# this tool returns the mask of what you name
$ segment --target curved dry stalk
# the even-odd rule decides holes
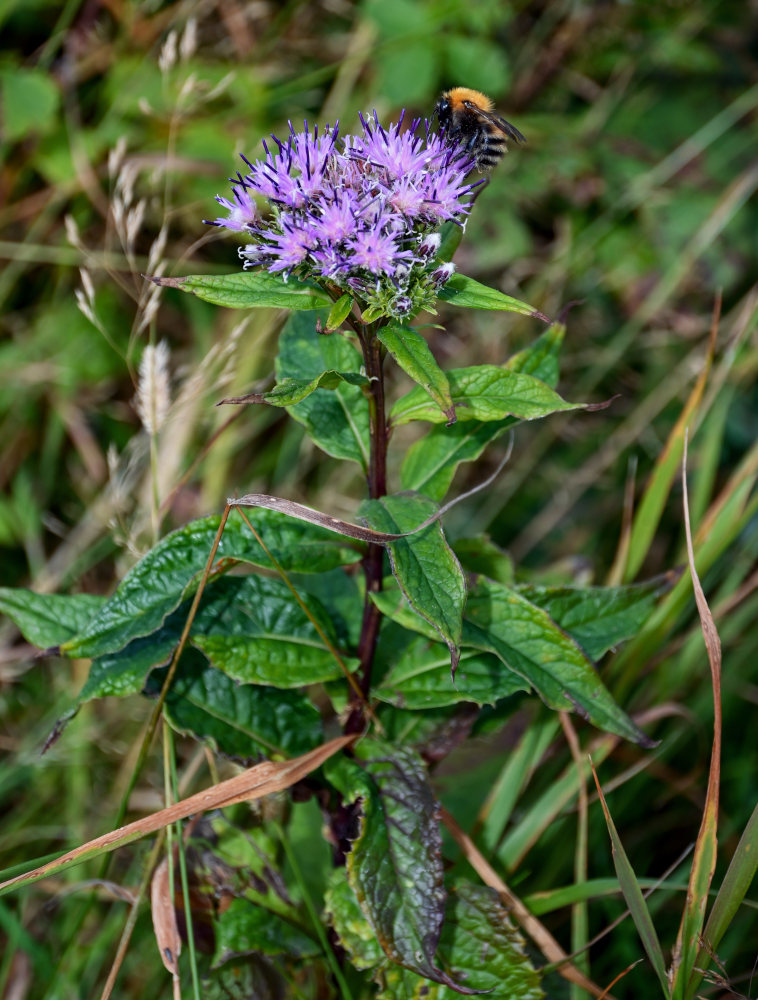
[[[596,997],[606,1000],[614,1000],[611,994],[594,983],[571,963],[571,958],[539,920],[531,913],[525,905],[509,888],[484,857],[471,839],[461,828],[451,814],[442,807],[441,814],[442,821],[463,852],[469,863],[486,884],[498,892],[515,920],[540,950],[550,963],[556,965],[556,971],[566,979],[580,986]]]
[[[0,884],[0,896],[15,887],[33,883],[84,861],[128,844],[160,830],[172,823],[198,813],[233,805],[240,802],[258,799],[290,787],[318,768],[329,758],[355,740],[356,734],[336,738],[299,757],[281,762],[264,761],[235,776],[154,813],[103,835],[64,854],[56,860]]]

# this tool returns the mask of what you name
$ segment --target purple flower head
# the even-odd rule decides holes
[[[306,122],[298,133],[291,124],[288,138],[264,144],[265,157],[253,162],[244,159],[248,172],[237,176],[232,188],[233,200],[217,198],[230,214],[211,223],[247,233],[252,241],[239,251],[245,267],[263,267],[273,273],[282,272],[329,283],[332,288],[349,291],[378,315],[406,315],[432,304],[442,275],[429,269],[439,246],[439,235],[434,232],[444,220],[465,221],[472,185],[465,180],[472,163],[466,156],[416,121],[404,128],[402,118],[385,129],[375,115],[361,119],[363,131],[338,141],[338,128],[311,129]],[[264,218],[257,217],[253,195],[264,196],[271,210]]]

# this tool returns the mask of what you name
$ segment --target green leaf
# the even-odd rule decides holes
[[[424,338],[413,328],[397,323],[390,323],[378,330],[377,337],[405,373],[422,388],[440,409],[448,424],[454,423],[456,419],[448,379],[436,361]]]
[[[342,867],[332,870],[325,896],[325,912],[330,924],[334,929],[353,966],[360,970],[368,969],[385,962],[385,956],[377,940],[374,930],[364,915],[356,896],[348,881],[346,868]]]
[[[384,952],[391,960],[432,980],[452,986],[462,992],[471,992],[456,984],[447,973],[435,965],[434,957],[441,929],[446,894],[444,890],[438,808],[419,757],[409,749],[396,747],[368,737],[355,748],[356,760],[335,758],[326,765],[327,776],[339,789],[347,802],[360,801],[361,812],[359,833],[347,858],[347,871],[349,883]]]
[[[615,702],[598,675],[592,663],[574,639],[561,630],[544,610],[531,603],[516,591],[494,582],[481,580],[467,601],[463,639],[463,645],[494,652],[513,671],[530,683],[546,704],[556,710],[575,711],[598,727],[644,746],[650,746],[651,742]]]
[[[373,304],[364,309],[361,314],[361,321],[365,324],[370,324],[387,315],[385,306],[378,304]]]
[[[178,671],[167,694],[164,710],[171,725],[178,731],[208,744],[215,750],[248,766],[253,757],[277,755],[293,757],[311,750],[322,741],[323,733],[320,714],[307,698],[300,693],[253,685],[238,684],[227,675],[209,665],[200,654],[190,649],[190,655],[182,657]],[[163,678],[156,672],[149,680],[154,690],[159,691]]]
[[[448,545],[438,521],[419,532],[391,543],[387,547],[393,574],[413,610],[431,624],[448,645],[454,673],[460,643],[463,609],[466,599],[466,588],[463,572],[452,550]],[[399,494],[365,502],[360,507],[358,513],[368,526],[376,530],[393,533],[408,532],[421,523],[437,509],[437,505],[421,496]]]
[[[621,842],[606,803],[596,775],[595,779],[602,808],[611,840],[613,861],[623,895],[629,909],[643,945],[661,986],[664,997],[668,998],[670,994],[669,986],[666,974],[662,950],[648,909],[638,881]]]
[[[455,79],[465,80],[468,87],[482,90],[486,93],[507,94],[511,87],[512,78],[507,50],[495,37],[480,36],[478,30],[469,34],[447,33],[440,40],[445,47],[447,67],[455,67]]]
[[[237,681],[289,688],[318,680],[342,676],[340,668],[285,584],[277,579],[250,576],[246,577],[224,577],[208,584],[190,632],[190,642],[208,655],[217,667]],[[98,656],[92,663],[88,678],[78,698],[78,703],[108,695],[124,696],[140,692],[151,669],[168,663],[179,640],[192,602],[188,598],[151,634],[132,639],[122,649]],[[330,638],[335,638],[330,617],[315,597],[305,596],[306,606]],[[343,656],[346,666],[353,668],[357,661]],[[185,670],[185,658],[192,654],[188,649],[181,662],[180,671]]]
[[[447,493],[459,463],[476,460],[491,442],[500,436],[517,421],[509,418],[501,422],[460,421],[449,427],[443,425],[434,427],[410,447],[405,456],[401,469],[401,483],[404,489],[417,491],[433,500],[441,501]]]
[[[283,954],[293,958],[312,958],[320,953],[320,946],[311,937],[279,915],[242,897],[233,899],[229,905],[213,922],[216,945],[213,964],[218,965],[235,956],[256,952],[271,956]]]
[[[301,594],[307,593],[315,596],[326,610],[338,642],[341,648],[357,647],[360,640],[364,601],[363,592],[358,581],[361,575],[347,573],[338,568],[326,573],[291,576],[291,580]]]
[[[339,329],[339,328],[350,313],[354,304],[354,298],[349,294],[343,294],[333,305],[328,315],[325,326],[326,331],[331,331]]]
[[[218,275],[197,275],[178,278],[151,278],[158,285],[172,287],[195,294],[199,298],[216,305],[232,308],[283,308],[291,310],[314,310],[331,304],[331,299],[325,291],[315,284],[295,279],[286,280],[280,275],[275,275],[263,270]]]
[[[448,898],[437,956],[439,963],[451,972],[454,979],[497,1000],[540,1000],[544,995],[540,985],[540,977],[527,956],[524,941],[511,919],[507,909],[494,890],[462,880],[457,880]],[[377,1000],[454,1000],[456,993],[444,985],[432,984],[415,973],[387,964],[380,972],[381,987]]]
[[[120,650],[133,639],[154,632],[183,599],[194,591],[205,568],[220,521],[218,515],[194,521],[165,537],[132,568],[109,599],[101,606],[99,613],[72,637],[61,644],[61,652],[68,656],[97,657]],[[248,515],[275,558],[287,571],[320,572],[360,559],[360,552],[346,545],[345,540],[330,532],[275,512],[257,509]],[[266,568],[274,567],[241,518],[229,518],[218,548],[217,559],[238,560]]]
[[[529,684],[504,666],[498,657],[486,653],[465,651],[461,655],[454,683],[451,678],[449,651],[439,643],[430,644],[426,639],[414,639],[373,692],[378,699],[400,708],[419,710],[444,707],[462,702],[472,702],[479,705],[494,704],[500,699],[517,692],[529,690]]]
[[[218,967],[210,969],[208,975],[202,978],[202,1000],[249,1000],[253,997],[257,1000],[277,1000],[286,995],[288,983],[274,963],[259,953],[230,959]]]
[[[133,639],[121,650],[99,656],[92,662],[87,679],[77,698],[78,705],[98,697],[112,696],[122,697],[141,692],[150,670],[168,663],[178,642],[189,610],[190,602],[186,601],[171,615],[167,618],[163,626],[150,635]]]
[[[11,143],[30,135],[44,133],[57,124],[60,95],[53,75],[41,69],[5,66],[0,75],[1,112],[0,117],[3,124],[3,142]]]
[[[555,412],[573,410],[584,405],[565,402],[554,390],[534,376],[493,365],[481,365],[448,371],[451,392],[458,420],[500,421],[507,416],[528,420],[540,418]],[[440,424],[445,418],[444,414],[432,404],[424,390],[414,388],[395,403],[390,414],[391,423],[396,426],[418,419]]]
[[[477,459],[488,445],[517,422],[515,418],[509,417],[502,421],[479,422],[471,420],[457,423],[451,427],[433,426],[419,441],[415,442],[407,452],[401,468],[401,483],[404,489],[415,490],[437,501],[442,500],[447,492],[459,463]],[[558,357],[565,330],[563,324],[553,324],[531,345],[511,358],[504,367],[510,370],[534,376],[554,388],[558,378]]]
[[[441,240],[436,259],[442,262],[447,262],[451,261],[462,240],[464,232],[463,227],[458,223],[448,221],[442,225],[439,231]]]
[[[280,407],[290,406],[299,402],[306,398],[317,389],[334,390],[344,383],[355,386],[365,386],[369,384],[368,378],[358,373],[350,372],[340,372],[331,370],[323,372],[314,379],[308,379],[286,378],[275,385],[273,389],[267,392],[258,394],[252,401]]]
[[[302,424],[313,441],[330,456],[357,461],[364,470],[368,468],[369,445],[369,417],[368,402],[361,388],[354,385],[342,384],[332,392],[319,389],[291,408],[291,415]],[[315,379],[328,370],[343,372],[357,371],[362,366],[362,358],[349,341],[337,334],[328,335],[318,334],[313,317],[302,314],[295,314],[289,318],[281,333],[276,368],[278,378]]]
[[[494,580],[509,585],[514,582],[515,571],[512,559],[506,552],[485,536],[469,538],[459,538],[454,545],[454,550],[464,569],[469,572],[486,576]]]
[[[201,603],[190,634],[190,641],[205,654],[214,666],[239,682],[269,685],[279,688],[293,688],[342,676],[341,668],[288,588],[281,580],[255,576],[223,578],[209,591],[208,599]],[[333,631],[327,614],[315,597],[305,595],[304,600],[311,614],[332,640]],[[348,670],[357,668],[358,660],[344,657]]]
[[[439,640],[439,632],[425,619],[421,617],[410,607],[397,583],[394,578],[387,578],[383,583],[383,590],[370,595],[372,601],[387,619],[396,623],[406,630],[419,634],[432,641]]]
[[[30,590],[1,587],[0,592],[0,613],[5,614],[19,629],[26,640],[37,647],[44,648],[56,646],[77,634],[99,611],[106,599],[102,596],[85,594],[63,595],[39,594]]]
[[[544,319],[543,314],[533,306],[505,294],[460,273],[455,273],[441,290],[438,297],[442,300],[461,307],[491,310],[501,310]]]
[[[566,331],[565,324],[557,322],[550,325],[537,340],[524,349],[509,358],[504,367],[512,371],[534,376],[552,388],[557,386],[559,374],[559,355]]]
[[[643,625],[654,608],[656,598],[670,588],[670,581],[654,580],[643,584],[617,587],[548,587],[533,585],[521,585],[516,588],[521,595],[547,612],[554,622],[571,635],[591,659],[596,660],[618,643],[635,635]]]

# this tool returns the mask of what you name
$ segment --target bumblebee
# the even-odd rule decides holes
[[[472,156],[478,169],[483,173],[492,170],[507,151],[506,138],[518,142],[526,142],[525,137],[511,124],[493,112],[493,102],[485,95],[478,91],[462,87],[456,87],[442,94],[435,108],[435,112],[447,141],[459,144],[464,151]]]

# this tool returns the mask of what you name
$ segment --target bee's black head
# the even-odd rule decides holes
[[[444,94],[438,102],[435,108],[435,115],[437,116],[440,126],[444,129],[450,125],[451,119],[451,105],[449,100]]]

